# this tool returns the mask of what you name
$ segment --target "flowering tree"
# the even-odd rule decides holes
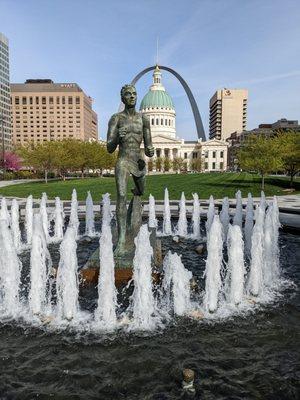
[[[18,155],[14,153],[10,152],[6,152],[4,156],[5,164],[5,168],[8,170],[18,171],[21,167],[21,161]]]

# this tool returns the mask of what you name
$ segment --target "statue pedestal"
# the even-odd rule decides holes
[[[99,258],[99,246],[91,256],[84,266],[79,272],[82,283],[86,285],[92,283],[97,284],[98,280],[99,272],[101,273]],[[132,277],[133,272],[133,268],[134,248],[131,254],[127,254],[127,258],[119,259],[121,258],[115,259],[115,283],[117,287],[125,283],[126,284]],[[150,228],[150,242],[153,249],[153,257],[152,261],[153,265],[153,278],[156,283],[160,278],[160,271],[162,264],[162,257],[161,240],[156,237],[156,228]]]

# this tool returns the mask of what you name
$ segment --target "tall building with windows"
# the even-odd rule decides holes
[[[9,43],[7,38],[0,32],[0,138],[1,150],[3,143],[5,150],[11,150],[11,105],[10,94],[9,71]],[[2,140],[4,135],[4,141]]]
[[[32,142],[36,143],[53,140],[62,140],[68,138],[73,138],[85,141],[89,141],[98,140],[98,126],[97,115],[92,108],[92,99],[84,93],[82,89],[75,83],[55,83],[51,80],[47,79],[29,79],[23,84],[11,84],[12,114],[12,136],[14,145],[20,144],[23,145],[28,142]]]
[[[234,132],[241,132],[246,129],[247,117],[247,111],[248,91],[243,89],[229,89],[225,88],[220,90],[217,90],[210,100],[209,135],[210,139],[216,139],[225,140]]]
[[[148,91],[141,101],[140,110],[149,119],[152,137],[152,142],[155,149],[155,154],[153,159],[154,169],[155,170],[156,159],[160,158],[165,161],[167,158],[171,162],[177,158],[182,158],[187,171],[194,171],[197,165],[197,171],[201,170],[202,172],[215,171],[223,171],[227,169],[227,153],[228,143],[215,139],[203,142],[201,140],[187,141],[178,137],[176,130],[176,114],[174,104],[172,99],[165,89],[162,83],[162,73],[157,65],[153,73],[153,82]]]

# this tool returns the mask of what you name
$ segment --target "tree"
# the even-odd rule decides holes
[[[294,177],[300,170],[300,133],[294,131],[290,131],[286,132],[279,132],[277,136],[273,139],[276,143],[277,147],[282,159],[283,168],[287,173],[290,177],[290,187],[294,186],[293,185],[293,181]]]
[[[199,158],[194,158],[196,159],[192,159],[190,163],[190,167],[191,171],[197,172],[201,172],[202,162],[201,164],[201,159]]]
[[[151,172],[153,171],[153,167],[154,165],[153,160],[149,159],[147,165],[148,171]]]
[[[172,165],[172,163],[170,159],[168,157],[164,157],[163,160],[163,167],[165,172],[168,172],[170,169]]]
[[[4,160],[5,168],[8,170],[18,171],[19,170],[21,166],[21,162],[20,158],[17,154],[10,152],[6,152],[4,155]]]
[[[237,156],[240,167],[245,170],[252,171],[257,171],[261,175],[262,179],[261,187],[264,191],[264,186],[265,176],[269,173],[277,171],[282,167],[282,161],[280,153],[277,146],[273,140],[269,138],[265,137],[261,135],[250,135],[245,141],[241,148],[237,152]]]
[[[157,157],[155,160],[155,165],[156,171],[160,171],[162,170],[163,160],[161,157]]]
[[[37,170],[42,170],[44,173],[45,181],[47,184],[48,178],[48,172],[54,169],[55,165],[56,149],[55,142],[45,142],[34,145],[30,143],[26,146],[18,149],[18,154],[22,157],[24,162],[27,166],[32,167]]]
[[[173,158],[172,167],[174,171],[178,172],[182,169],[184,160],[182,160],[184,159],[180,157],[175,157],[174,160]]]

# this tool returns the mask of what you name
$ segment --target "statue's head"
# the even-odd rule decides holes
[[[121,99],[125,106],[130,107],[135,107],[137,99],[136,87],[130,84],[127,84],[123,86],[121,90]]]

